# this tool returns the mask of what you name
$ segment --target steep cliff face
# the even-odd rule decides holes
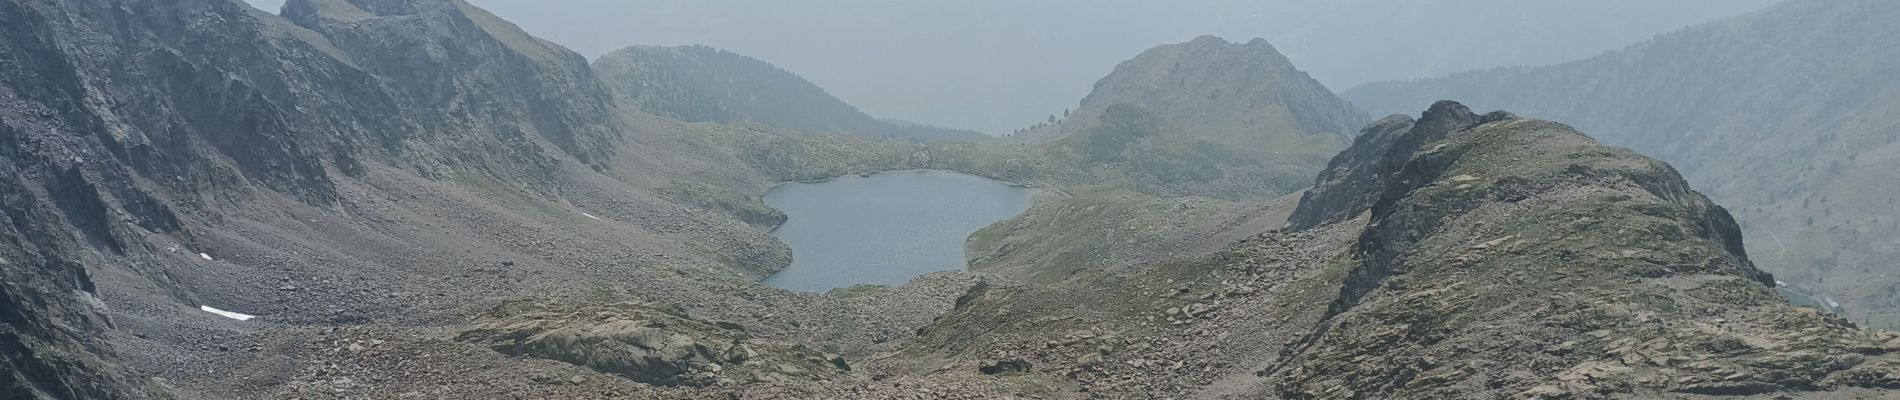
[[[978,132],[887,122],[866,114],[795,74],[761,60],[705,46],[658,47],[654,46],[634,46],[605,55],[594,63],[609,87],[645,111],[693,122],[743,123],[753,122],[810,133],[839,133],[861,136],[923,141],[973,141],[990,137]]]
[[[0,311],[1,398],[141,398],[177,389],[185,397],[249,397],[260,389],[215,375],[286,374],[284,365],[254,368],[279,352],[222,353],[240,341],[295,337],[296,325],[431,320],[487,300],[516,295],[626,297],[601,277],[618,276],[680,300],[726,297],[681,283],[705,279],[739,281],[785,265],[789,252],[766,235],[694,197],[729,198],[761,190],[766,182],[723,151],[672,122],[621,109],[581,57],[532,37],[466,3],[451,0],[291,1],[283,18],[231,0],[135,1],[0,1],[0,162],[5,241],[0,242]],[[213,305],[271,320],[233,326],[197,309]],[[698,190],[674,195],[658,191],[673,181],[692,181]]]
[[[1418,129],[1415,119],[1404,115],[1395,115],[1375,122],[1363,129],[1353,145],[1331,160],[1319,176],[1312,188],[1302,194],[1302,210],[1290,216],[1286,226],[1291,230],[1302,230],[1355,218],[1372,206],[1392,178],[1389,173],[1427,142],[1442,138],[1454,131],[1465,129],[1480,121],[1457,118],[1470,111],[1448,109],[1450,104],[1441,104],[1425,114],[1449,114],[1448,117],[1432,118],[1444,125]]]
[[[24,399],[44,398],[67,399],[131,399],[148,397],[140,387],[143,379],[119,363],[118,354],[101,333],[114,325],[105,310],[90,272],[75,254],[105,250],[112,245],[107,241],[90,242],[72,232],[93,232],[95,239],[110,240],[109,233],[96,230],[105,217],[100,200],[91,193],[52,194],[47,188],[20,179],[27,176],[10,163],[0,168],[6,177],[0,177],[0,206],[7,211],[0,219],[0,234],[8,239],[0,243],[0,299],[0,397]],[[56,202],[76,205],[70,218],[63,215]],[[23,121],[10,114],[7,121]]]
[[[1890,239],[1900,232],[1892,173],[1900,160],[1900,87],[1892,80],[1900,55],[1891,44],[1900,39],[1900,29],[1885,21],[1900,17],[1900,3],[1863,0],[1804,0],[1783,2],[1754,13],[1689,28],[1593,58],[1550,66],[1473,71],[1435,79],[1372,84],[1346,91],[1343,95],[1375,113],[1400,112],[1428,100],[1455,99],[1480,107],[1505,108],[1530,116],[1570,122],[1610,144],[1629,147],[1672,163],[1713,198],[1734,208],[1763,267],[1774,270],[1788,283],[1842,301],[1850,318],[1885,326],[1900,322],[1900,305],[1892,295],[1900,283],[1884,271],[1900,257],[1900,244]]]

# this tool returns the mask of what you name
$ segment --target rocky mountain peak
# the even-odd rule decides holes
[[[1373,83],[1341,93],[1359,106],[1375,112],[1399,112],[1433,99],[1458,99],[1476,107],[1511,109],[1529,117],[1564,121],[1611,145],[1630,148],[1676,165],[1698,188],[1732,209],[1747,231],[1756,260],[1782,277],[1791,290],[1829,299],[1830,309],[1870,326],[1900,327],[1899,276],[1888,272],[1900,249],[1891,238],[1900,233],[1900,224],[1894,223],[1894,173],[1900,166],[1900,83],[1889,66],[1900,65],[1900,53],[1892,44],[1900,39],[1900,26],[1886,22],[1900,18],[1900,2],[1869,0],[1782,1],[1751,13],[1692,26],[1593,57],[1543,66],[1491,68],[1426,79]]]
[[[1238,145],[1256,145],[1276,136],[1326,134],[1344,137],[1366,121],[1366,116],[1296,67],[1262,38],[1239,44],[1212,35],[1199,37],[1187,42],[1156,47],[1118,65],[1112,73],[1098,81],[1090,95],[1084,98],[1071,119],[1075,121],[1091,121],[1116,104],[1131,104],[1155,112],[1182,125],[1180,130],[1202,137]]]
[[[1483,123],[1515,118],[1508,113],[1499,112],[1484,116],[1477,115],[1462,104],[1452,101],[1440,101],[1435,103],[1415,120],[1407,115],[1394,115],[1373,123],[1361,131],[1354,144],[1333,158],[1320,174],[1313,187],[1303,194],[1299,207],[1289,218],[1287,229],[1297,231],[1352,219],[1371,209],[1396,178],[1393,174],[1426,144],[1472,128]]]
[[[1283,397],[1304,398],[1341,389],[1406,397],[1468,391],[1485,384],[1461,375],[1394,387],[1375,378],[1407,369],[1405,360],[1498,359],[1564,366],[1550,370],[1554,379],[1527,382],[1509,391],[1533,398],[1562,398],[1591,392],[1646,391],[1710,394],[1757,394],[1793,388],[1835,385],[1866,386],[1863,376],[1891,374],[1892,364],[1866,362],[1855,352],[1866,334],[1836,318],[1787,306],[1774,291],[1774,277],[1756,268],[1740,245],[1740,230],[1728,212],[1694,191],[1671,166],[1627,150],[1603,146],[1565,125],[1497,112],[1479,116],[1457,103],[1438,102],[1415,122],[1393,117],[1374,126],[1328,170],[1296,211],[1296,221],[1357,226],[1341,222],[1363,212],[1371,214],[1348,251],[1350,268],[1315,334],[1290,346],[1304,358],[1280,372]],[[1634,342],[1676,343],[1638,354],[1645,359],[1696,359],[1727,368],[1720,374],[1662,368],[1671,364],[1634,361],[1614,343],[1586,351],[1511,356],[1514,343],[1558,342],[1594,336]],[[1713,350],[1695,343],[1765,339],[1741,352]],[[1794,347],[1819,359],[1844,356],[1850,363],[1796,361],[1779,350]],[[1797,339],[1762,334],[1794,323],[1814,337]],[[1604,368],[1589,359],[1599,352],[1626,356]],[[1800,369],[1815,372],[1790,381],[1775,372]],[[1397,326],[1411,330],[1401,338],[1381,335]],[[1370,354],[1394,362],[1366,364],[1357,361]],[[1565,377],[1583,369],[1596,377],[1581,381]],[[1523,301],[1562,304],[1531,311]],[[1645,374],[1663,374],[1669,379],[1644,379]],[[1689,328],[1661,321],[1689,321]],[[1714,316],[1683,313],[1694,308]],[[1633,296],[1655,301],[1627,302]]]

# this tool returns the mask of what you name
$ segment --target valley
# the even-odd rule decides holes
[[[1788,266],[1834,248],[1837,261],[1881,258],[1882,181],[1885,85],[1861,85],[1863,96],[1822,96],[1782,117],[1731,122],[1517,100],[1526,93],[1575,93],[1615,106],[1656,86],[1605,79],[1621,59],[1368,86],[1335,94],[1262,38],[1236,42],[1210,35],[1155,47],[1115,66],[1073,110],[1006,137],[877,119],[766,61],[702,46],[634,46],[592,61],[462,0],[290,0],[275,14],[232,0],[0,0],[0,327],[0,399],[123,399],[646,398],[659,399],[1113,398],[1278,399],[1876,399],[1900,396],[1900,332],[1881,329],[1883,273],[1860,262],[1808,269]],[[1610,56],[1656,63],[1690,87],[1704,71],[1650,56],[1650,48],[1709,46],[1709,55],[1766,51],[1717,39],[1734,32],[1808,39],[1870,23],[1885,2],[1794,0],[1759,12],[1679,32]],[[1874,76],[1882,36],[1840,35],[1843,58],[1869,61],[1828,76]],[[1707,113],[1756,111],[1763,94],[1706,91]],[[1763,238],[1823,209],[1806,233],[1847,244]],[[1785,143],[1809,156],[1776,158],[1769,148],[1722,156],[1743,142]],[[1765,63],[1761,70],[1720,69],[1734,76],[1763,76],[1803,64]],[[1815,155],[1843,145],[1856,150],[1844,162]],[[1847,284],[1820,273],[1859,265]]]

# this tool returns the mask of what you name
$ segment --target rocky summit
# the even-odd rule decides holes
[[[1900,333],[1865,329],[1833,314],[1791,306],[1750,253],[1748,232],[1666,163],[1597,142],[1567,125],[1440,101],[1421,114],[1370,121],[1259,39],[1239,44],[1211,37],[1154,48],[1117,67],[1075,111],[1010,138],[934,141],[835,124],[868,118],[786,71],[711,48],[634,48],[592,62],[463,0],[289,0],[276,15],[233,0],[0,0],[0,399],[386,399],[422,398],[885,399],[890,398],[1509,399],[1878,399],[1900,395]],[[761,200],[775,183],[919,168],[971,173],[1035,187],[1032,209],[968,239],[969,270],[932,273],[898,286],[859,285],[822,294],[785,291],[758,283],[794,257],[770,232],[787,217]],[[771,117],[794,106],[823,106],[808,119]]]
[[[1265,40],[1255,39],[1242,44],[1207,35],[1186,42],[1155,47],[1117,65],[1109,75],[1102,77],[1074,111],[1055,124],[1032,129],[1021,135],[1032,140],[1052,141],[1096,168],[1111,168],[1158,193],[1203,195],[1227,198],[1273,197],[1297,190],[1369,118],[1296,67]]]
[[[1501,108],[1573,124],[1612,145],[1628,147],[1676,165],[1697,187],[1734,211],[1762,268],[1776,272],[1791,289],[1839,302],[1832,308],[1860,324],[1878,327],[1900,327],[1900,277],[1889,273],[1900,256],[1900,219],[1896,219],[1894,172],[1900,162],[1900,87],[1889,77],[1900,58],[1891,43],[1900,39],[1900,28],[1884,21],[1900,17],[1900,3],[1875,0],[1801,0],[1781,2],[1759,11],[1691,27],[1592,58],[1546,66],[1489,69],[1415,81],[1374,83],[1341,94],[1373,112],[1403,112],[1435,99],[1455,99],[1477,107]]]
[[[1676,398],[1698,394],[1766,398],[1880,398],[1895,375],[1896,334],[1862,330],[1833,315],[1787,305],[1773,290],[1772,278],[1749,262],[1730,214],[1694,191],[1667,165],[1622,149],[1603,146],[1564,125],[1496,112],[1479,116],[1458,103],[1440,102],[1418,118],[1394,117],[1372,126],[1328,168],[1292,214],[1295,220],[1323,221],[1300,230],[1261,234],[1209,255],[1163,262],[1119,274],[1084,273],[1051,285],[995,285],[974,291],[905,347],[906,354],[938,361],[914,369],[973,368],[998,360],[1021,360],[1038,368],[1014,380],[1023,385],[1074,386],[1069,396],[1332,399],[1361,398]]]

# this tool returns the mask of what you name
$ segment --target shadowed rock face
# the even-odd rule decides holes
[[[1288,229],[1297,231],[1351,219],[1372,208],[1399,177],[1393,175],[1424,145],[1491,120],[1513,117],[1506,113],[1478,117],[1464,106],[1455,102],[1444,101],[1433,104],[1417,121],[1406,115],[1393,115],[1365,127],[1352,146],[1333,158],[1319,176],[1313,188],[1303,194],[1300,209],[1289,217]]]
[[[541,139],[589,164],[605,162],[619,134],[611,128],[611,95],[596,79],[583,56],[531,36],[487,12],[457,0],[298,0],[285,3],[284,16],[301,27],[320,33],[341,52],[341,61],[385,79],[399,108],[438,110],[465,124],[492,128],[496,140],[523,151]],[[409,134],[417,136],[470,134],[449,131],[448,127],[424,122]],[[522,155],[527,164],[544,166],[552,161],[531,153]],[[413,117],[425,122],[442,118],[420,113]]]
[[[600,168],[614,160],[623,139],[611,98],[580,56],[530,37],[486,13],[455,0],[291,1],[287,20],[230,0],[56,0],[0,2],[0,173],[0,300],[0,398],[144,398],[155,385],[127,371],[104,332],[111,327],[104,304],[131,305],[147,312],[183,304],[195,308],[194,288],[180,287],[179,276],[195,272],[158,243],[199,245],[206,225],[224,221],[223,208],[282,199],[316,208],[346,207],[345,181],[363,176],[368,164],[391,166],[434,180],[456,173],[488,177],[519,187],[552,192],[551,179],[572,159]],[[100,290],[91,278],[100,269],[138,286]]]

